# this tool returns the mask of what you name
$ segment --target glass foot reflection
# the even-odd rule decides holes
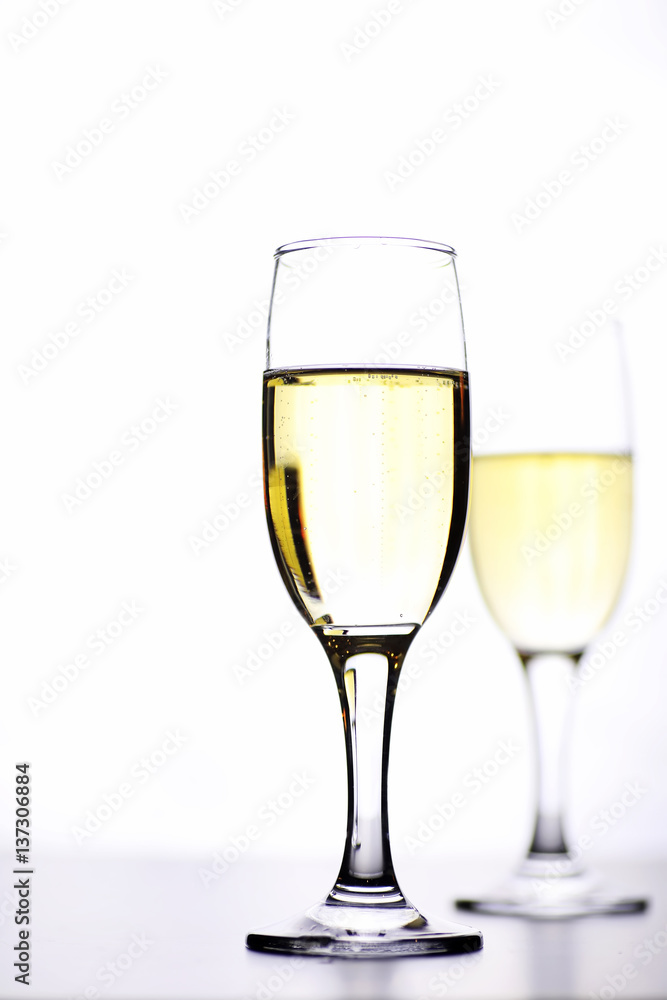
[[[404,899],[399,905],[370,907],[365,905],[341,904],[330,897],[310,908],[304,916],[269,926],[248,935],[246,944],[251,950],[356,958],[398,957],[425,954],[448,954],[472,952],[482,948],[482,936],[479,931],[461,924],[444,920],[430,921]]]
[[[498,915],[515,915],[538,919],[558,919],[607,914],[623,914],[643,912],[650,903],[646,898],[619,895],[609,891],[595,874],[583,870],[571,856],[559,854],[545,855],[527,857],[517,872],[495,891],[477,899],[460,899],[455,902],[459,909]]]

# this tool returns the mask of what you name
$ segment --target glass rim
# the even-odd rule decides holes
[[[274,254],[276,259],[290,252],[320,247],[349,246],[360,247],[370,245],[405,246],[411,246],[422,249],[429,249],[446,253],[456,258],[456,251],[450,246],[444,243],[405,237],[363,236],[350,236],[348,237],[326,237],[300,241],[284,244],[277,248]]]

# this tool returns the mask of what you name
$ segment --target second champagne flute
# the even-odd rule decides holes
[[[459,900],[458,907],[481,912],[551,918],[641,911],[646,901],[606,891],[583,866],[580,851],[569,849],[563,819],[564,766],[567,725],[578,662],[614,609],[623,581],[630,549],[632,510],[632,461],[627,391],[619,327],[611,323],[573,356],[560,357],[552,344],[525,344],[529,377],[515,372],[512,422],[497,449],[492,440],[475,456],[470,522],[471,553],[480,588],[494,618],[515,646],[524,668],[534,718],[538,776],[536,820],[528,854],[516,875],[495,892],[477,899]]]

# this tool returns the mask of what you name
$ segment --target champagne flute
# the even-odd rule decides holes
[[[427,920],[402,894],[394,872],[388,831],[387,778],[390,727],[399,674],[409,646],[446,587],[461,547],[466,520],[470,461],[468,383],[460,301],[444,311],[419,338],[403,338],[400,367],[374,363],[384,339],[418,306],[441,299],[443,289],[457,283],[453,250],[445,245],[401,238],[360,237],[319,239],[286,245],[277,250],[270,316],[263,402],[265,503],[273,552],[288,594],[324,649],[333,670],[342,709],[348,774],[347,836],[340,873],[329,895],[300,917],[247,935],[247,947],[257,950],[354,957],[373,957],[473,951],[482,947],[481,933],[457,923]],[[411,490],[431,481],[438,484],[431,502],[413,518],[401,519],[397,511]],[[357,726],[357,719],[382,705],[382,722],[378,727]],[[333,572],[346,582],[333,593],[325,593],[320,583]],[[314,271],[311,261],[319,261],[318,273],[307,280],[296,280]]]
[[[519,386],[509,438],[516,450],[490,442],[473,458],[474,480],[470,508],[470,548],[479,585],[490,612],[515,647],[525,670],[536,736],[538,776],[536,819],[530,849],[518,872],[497,891],[479,899],[458,900],[459,908],[481,912],[551,918],[642,911],[647,901],[604,891],[582,865],[583,847],[569,848],[563,824],[564,748],[577,666],[586,648],[614,610],[623,580],[630,550],[632,503],[632,462],[626,381],[619,325],[611,323],[578,351],[560,356],[551,344],[546,353],[531,352],[531,377],[516,377],[513,384]]]

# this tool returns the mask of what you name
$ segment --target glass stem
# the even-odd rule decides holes
[[[574,687],[572,682],[580,654],[531,654],[519,652],[526,673],[536,734],[538,771],[537,780],[537,813],[532,841],[529,851],[529,859],[541,859],[545,855],[567,855],[568,849],[563,827],[565,740]]]
[[[319,630],[319,637],[328,654],[335,676],[341,703],[345,736],[348,783],[348,808],[346,840],[341,870],[328,899],[339,904],[403,906],[408,905],[398,886],[392,863],[388,825],[387,784],[390,734],[394,704],[401,667],[418,626],[413,626],[396,635],[370,636],[352,635],[353,629],[346,630],[344,635],[324,635],[334,629]]]

